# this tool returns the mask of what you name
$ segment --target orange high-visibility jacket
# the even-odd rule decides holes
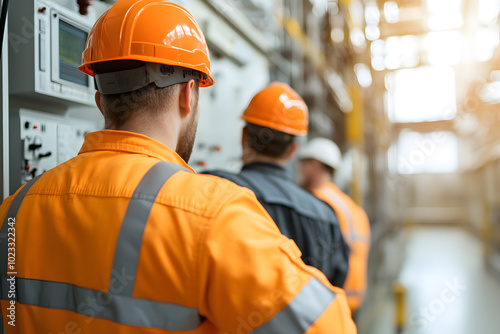
[[[197,174],[174,152],[159,142],[142,135],[118,131],[100,131],[86,135],[85,142],[78,156],[44,174],[4,201],[0,208],[0,271],[2,290],[1,310],[7,333],[149,334],[172,333],[356,333],[344,292],[331,286],[324,274],[300,261],[300,252],[294,242],[284,237],[250,191],[220,178]],[[10,276],[16,276],[15,285],[10,283]]]
[[[328,182],[313,191],[316,196],[330,205],[334,210],[339,221],[340,228],[345,239],[351,250],[349,258],[349,268],[344,287],[347,296],[350,309],[353,313],[361,307],[366,290],[367,280],[367,267],[370,245],[370,224],[367,216],[364,210],[359,206],[348,196],[344,193],[332,182]]]

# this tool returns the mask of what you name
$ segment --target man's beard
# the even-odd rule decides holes
[[[198,123],[199,115],[199,110],[198,97],[193,112],[193,114],[189,123],[180,133],[176,149],[177,154],[187,163],[188,163],[191,156],[195,141]]]

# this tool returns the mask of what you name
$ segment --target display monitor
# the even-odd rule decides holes
[[[89,83],[88,76],[77,69],[77,67],[81,64],[82,54],[85,48],[88,33],[67,22],[60,18],[59,23],[59,75],[60,79],[72,82],[76,84],[88,87]]]

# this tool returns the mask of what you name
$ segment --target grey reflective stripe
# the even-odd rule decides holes
[[[359,241],[366,242],[370,241],[367,238],[356,233],[354,221],[349,209],[342,198],[336,193],[332,190],[328,188],[323,188],[322,190],[332,201],[338,205],[347,218],[349,226],[349,233],[348,237],[349,241]]]
[[[197,309],[166,303],[118,295],[80,287],[65,283],[17,278],[18,302],[22,304],[48,308],[66,310],[94,318],[109,320],[118,324],[175,331],[187,331],[194,330],[200,326],[204,319],[199,314]]]
[[[30,181],[20,190],[11,203],[0,230],[0,275],[1,295],[2,299],[7,299],[8,291],[9,291],[7,281],[6,282],[8,272],[9,272],[7,267],[8,263],[8,238],[9,218],[15,219],[17,216],[20,207],[24,198],[34,183],[38,180],[41,174]]]
[[[17,303],[53,309],[67,310],[90,317],[108,320],[120,324],[148,328],[175,331],[191,331],[197,329],[204,320],[196,309],[179,305],[131,297],[131,292],[127,289],[134,284],[124,284],[118,289],[112,286],[113,277],[110,281],[110,292],[99,291],[85,288],[66,283],[46,281],[16,277]],[[115,268],[120,268],[118,275],[126,275],[132,272],[135,281],[137,262],[142,242],[142,234],[148,218],[150,210],[160,190],[166,181],[174,174],[184,168],[169,163],[159,162],[151,168],[143,178],[134,192],[122,223],[115,255],[114,266],[119,261],[134,261],[130,267],[127,263],[122,268],[113,266],[113,274]],[[28,184],[24,186],[13,201],[6,217],[1,231],[7,232],[7,223],[9,217],[15,217],[25,195],[36,180],[36,178]],[[2,247],[2,272],[2,299],[7,300],[7,292],[5,284],[7,269],[7,233],[1,235]],[[129,247],[134,249],[123,250],[123,247]],[[131,258],[124,258],[124,253]],[[123,295],[123,290],[128,291]]]
[[[131,198],[125,215],[123,219],[116,246],[113,264],[113,271],[126,274],[134,277],[131,284],[126,285],[120,294],[131,297],[133,293],[143,234],[149,215],[150,211],[159,192],[168,179],[178,171],[187,169],[174,164],[161,161],[154,165],[146,174],[142,179],[136,188]]]
[[[316,278],[312,278],[294,299],[288,305],[266,323],[252,332],[254,334],[272,334],[276,333],[297,334],[302,334],[306,332],[326,310],[335,299],[336,294],[324,285]]]

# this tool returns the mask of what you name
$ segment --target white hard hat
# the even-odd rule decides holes
[[[315,138],[309,142],[299,155],[299,160],[309,159],[313,159],[317,160],[326,165],[336,170],[340,168],[342,160],[341,152],[338,146],[332,141],[328,139],[324,138]]]

